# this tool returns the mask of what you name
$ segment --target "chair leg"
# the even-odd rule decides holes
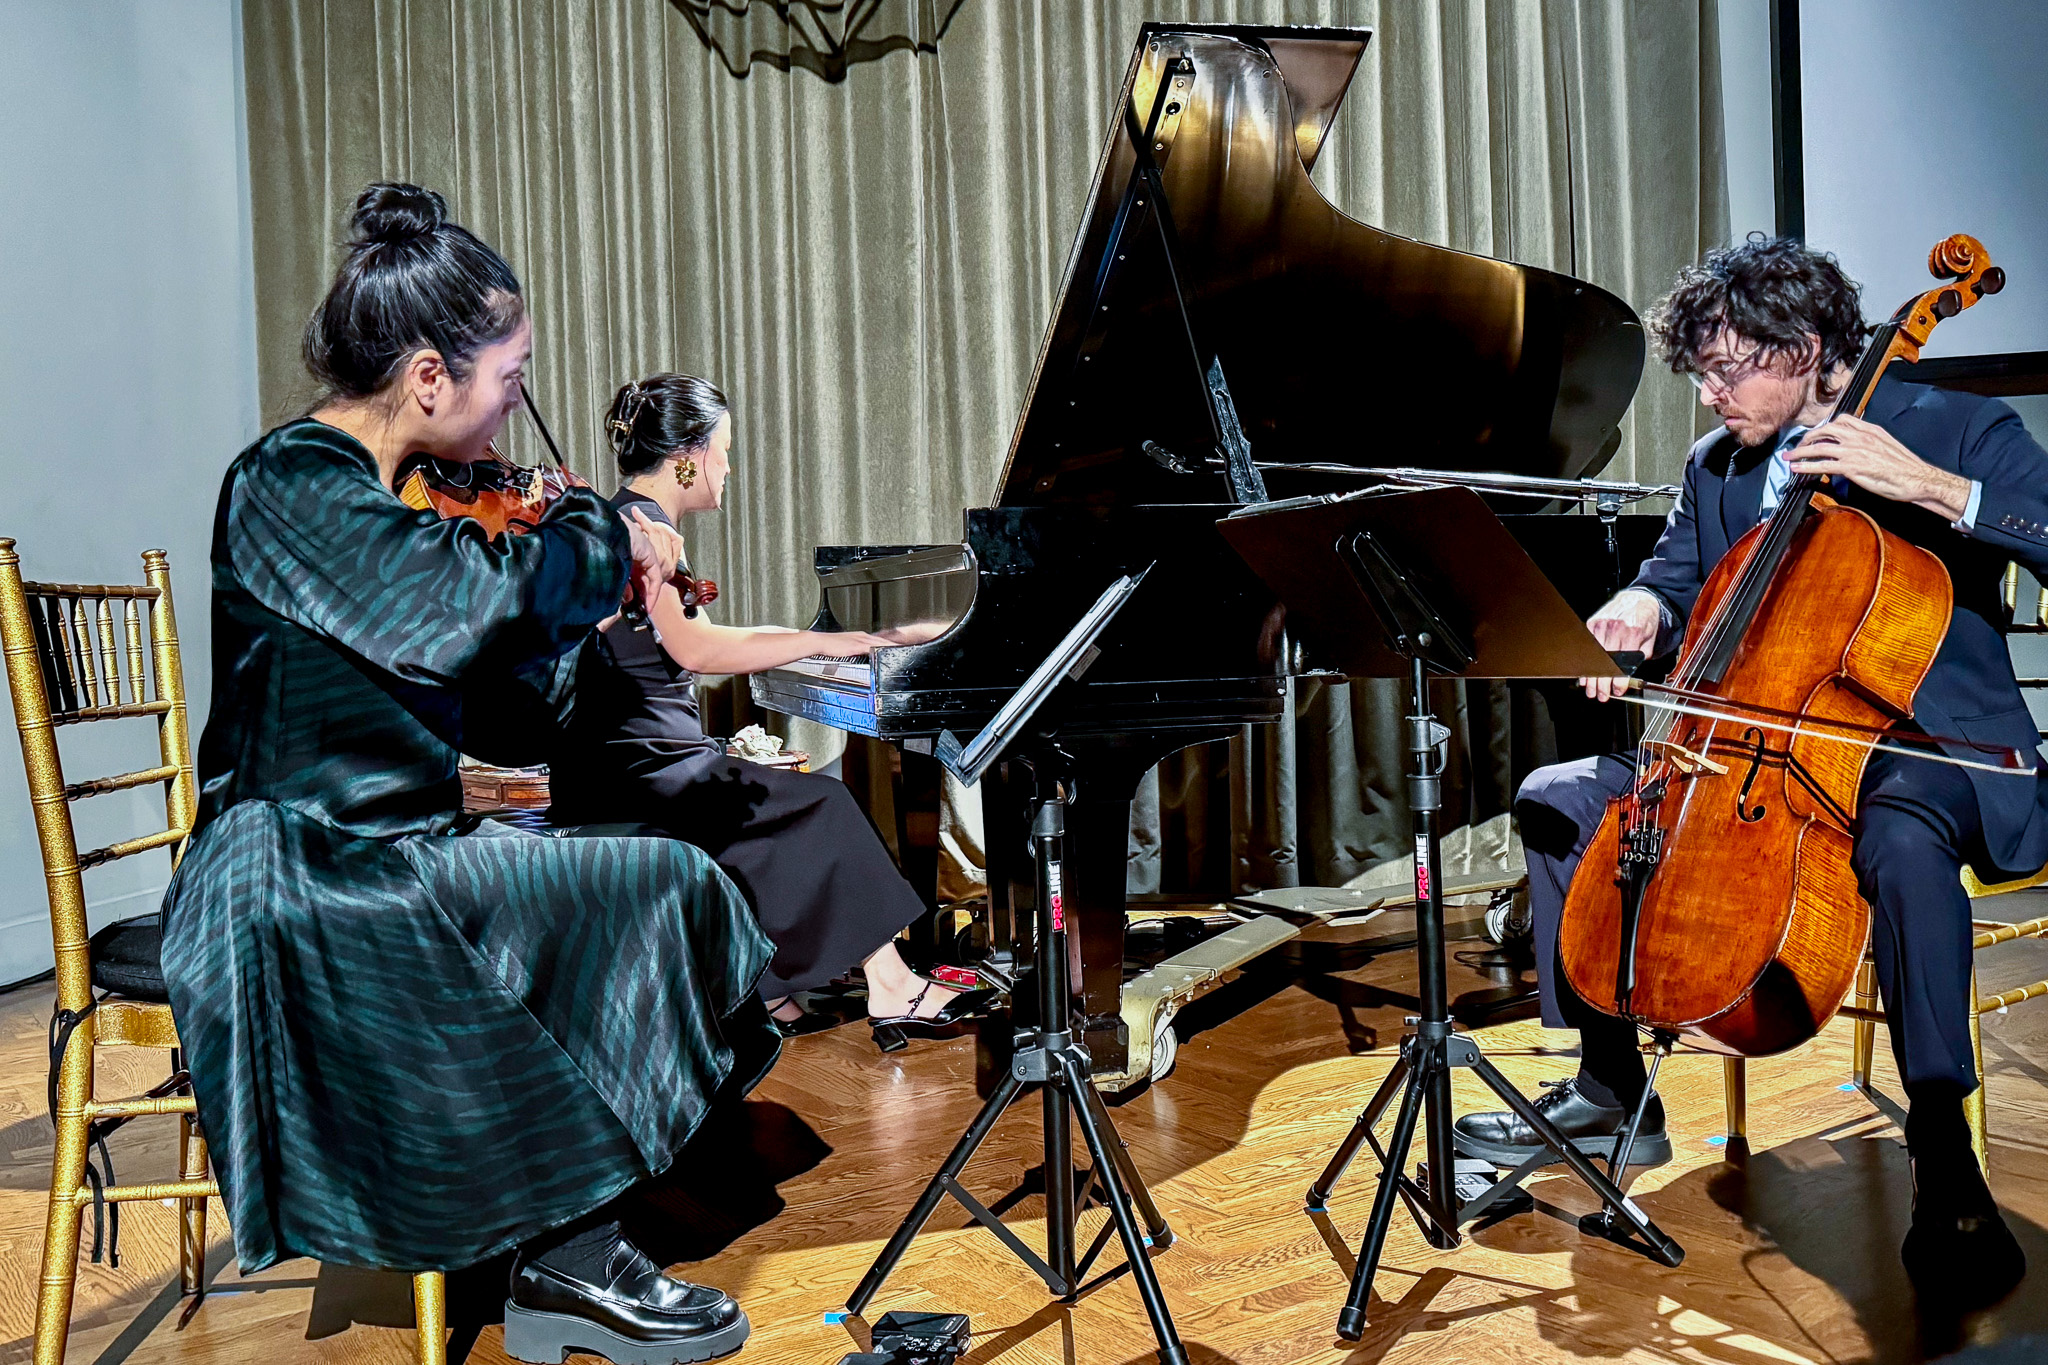
[[[1724,1099],[1726,1136],[1730,1145],[1746,1142],[1746,1057],[1724,1057]]]
[[[85,1108],[94,1087],[91,1024],[89,1020],[72,1035],[59,1071],[51,1184],[37,1308],[33,1365],[63,1365],[76,1280],[82,1214],[75,1197],[82,1183],[88,1155],[89,1131]]]
[[[1869,1090],[1874,1052],[1875,1025],[1872,1021],[1859,1018],[1853,1023],[1852,1082],[1858,1089]],[[1861,1009],[1874,1009],[1877,1003],[1874,961],[1866,956],[1858,970],[1854,991],[1854,1003]]]
[[[444,1272],[428,1271],[414,1275],[414,1291],[417,1338],[417,1359],[420,1365],[446,1365],[446,1289]]]
[[[1976,972],[1971,974],[1969,1030],[1979,1084],[1964,1101],[1965,1112],[1971,1131],[1973,1149],[1987,1180],[1989,1176],[1986,1101],[1986,1083],[1984,1053],[1982,1042],[1981,1015],[1978,1005]]]
[[[206,1290],[207,1198],[201,1197],[181,1200],[180,1261],[181,1294],[197,1299],[203,1298]],[[180,1119],[181,1176],[187,1179],[203,1179],[207,1171],[207,1147],[204,1135],[195,1117],[187,1115]]]

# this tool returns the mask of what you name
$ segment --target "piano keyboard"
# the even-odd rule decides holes
[[[826,656],[808,656],[783,666],[784,670],[845,685],[857,686],[863,689],[871,689],[873,684],[872,666],[868,658],[842,658]]]

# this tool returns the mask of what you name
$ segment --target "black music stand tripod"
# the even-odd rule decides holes
[[[1337,1333],[1358,1340],[1398,1196],[1433,1247],[1449,1250],[1461,1241],[1459,1231],[1540,1168],[1562,1161],[1606,1206],[1580,1223],[1583,1230],[1631,1245],[1670,1267],[1681,1263],[1685,1252],[1535,1108],[1454,1024],[1450,1016],[1444,956],[1440,813],[1444,747],[1450,736],[1430,710],[1429,677],[1570,676],[1613,673],[1613,663],[1480,498],[1468,488],[1441,488],[1411,492],[1374,492],[1245,511],[1220,524],[1225,537],[1289,606],[1289,625],[1352,676],[1407,676],[1410,690],[1407,793],[1413,814],[1420,1016],[1412,1018],[1397,1060],[1306,1197],[1309,1210],[1320,1211],[1351,1160],[1367,1145],[1381,1164],[1380,1181]],[[1461,1200],[1456,1187],[1451,1071],[1469,1068],[1542,1139],[1545,1148],[1473,1199]],[[1426,1185],[1405,1170],[1418,1122],[1423,1126],[1427,1157]],[[1390,1140],[1383,1148],[1373,1130],[1398,1094],[1401,1103]]]
[[[1188,1365],[1148,1254],[1171,1246],[1175,1236],[1151,1198],[1090,1078],[1092,1058],[1070,1027],[1072,992],[1062,894],[1062,862],[1066,801],[1057,776],[1061,766],[1057,745],[1041,739],[1024,742],[1021,756],[1034,775],[1030,840],[1037,869],[1033,971],[1038,995],[1035,1028],[1018,1036],[1010,1067],[846,1303],[846,1314],[862,1313],[947,1194],[1042,1280],[1050,1292],[1068,1304],[1126,1270],[1131,1274],[1159,1344],[1161,1365]],[[958,1182],[960,1174],[1027,1082],[1041,1086],[1046,1213],[1046,1254],[1042,1258]],[[1093,642],[1136,588],[1138,580],[1125,578],[1111,587],[981,734],[963,748],[949,733],[940,737],[937,756],[970,785],[1010,746],[1051,692],[1094,662]],[[1111,1217],[1084,1252],[1077,1253],[1079,1215],[1098,1185]],[[1085,1279],[1113,1232],[1121,1239],[1125,1263]],[[1072,1144],[1072,1125],[1078,1125],[1094,1166],[1077,1174]]]

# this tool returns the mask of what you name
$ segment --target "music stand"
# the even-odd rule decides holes
[[[845,1315],[861,1313],[947,1194],[1044,1282],[1051,1292],[1067,1303],[1126,1270],[1131,1274],[1159,1344],[1161,1365],[1187,1365],[1187,1359],[1149,1259],[1150,1249],[1170,1247],[1175,1235],[1153,1202],[1090,1078],[1093,1059],[1070,1027],[1072,992],[1062,897],[1065,800],[1046,763],[1026,759],[1033,772],[1035,810],[1030,824],[1037,879],[1034,968],[1038,998],[1036,1027],[1018,1036],[1011,1065],[847,1302]],[[936,756],[964,782],[971,784],[1005,753],[1046,730],[1032,720],[1063,683],[1077,681],[1100,654],[1095,643],[1134,594],[1149,570],[1114,581],[981,731],[963,746],[949,731],[941,734]],[[1046,1211],[1046,1256],[1039,1257],[957,1179],[1000,1118],[1030,1081],[1041,1085]],[[1111,1216],[1091,1246],[1077,1256],[1077,1219],[1098,1185]],[[1125,1263],[1083,1282],[1113,1232],[1122,1239]],[[1094,1164],[1078,1179],[1073,1163],[1071,1124],[1078,1124]]]
[[[1581,1222],[1581,1228],[1633,1246],[1672,1267],[1685,1252],[1534,1107],[1455,1027],[1447,1009],[1439,816],[1445,728],[1437,723],[1428,700],[1429,677],[1554,678],[1618,674],[1615,664],[1477,494],[1467,487],[1369,492],[1244,508],[1218,524],[1222,535],[1287,606],[1289,629],[1350,675],[1409,678],[1408,747],[1415,765],[1406,785],[1414,820],[1419,1011],[1388,1074],[1307,1196],[1308,1208],[1319,1211],[1359,1147],[1369,1144],[1382,1164],[1380,1183],[1337,1332],[1357,1341],[1398,1195],[1433,1246],[1449,1250],[1461,1240],[1458,1231],[1540,1168],[1561,1161],[1600,1198],[1606,1210]],[[1461,1067],[1474,1071],[1541,1139],[1545,1148],[1473,1199],[1461,1201],[1456,1188],[1450,1072]],[[1428,1188],[1404,1172],[1418,1117],[1424,1122]],[[1390,1142],[1382,1149],[1373,1130],[1398,1091],[1402,1100]]]

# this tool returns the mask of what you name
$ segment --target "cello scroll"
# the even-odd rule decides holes
[[[1860,417],[1875,387],[1875,378],[1895,360],[1915,362],[1936,325],[1958,314],[2005,287],[2005,271],[1994,264],[1984,244],[1968,234],[1954,234],[1933,246],[1928,255],[1929,274],[1949,282],[1915,296],[1899,307],[1886,326],[1891,333],[1879,354],[1871,383],[1865,387],[1850,414]]]

